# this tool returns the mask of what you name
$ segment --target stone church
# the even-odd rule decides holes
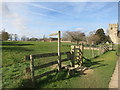
[[[108,30],[108,34],[114,44],[118,44],[119,43],[120,45],[120,36],[119,25],[117,24],[109,24]]]

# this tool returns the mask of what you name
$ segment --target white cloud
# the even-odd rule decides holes
[[[40,13],[29,11],[31,14],[42,16],[47,16],[47,15]]]
[[[78,13],[75,15],[79,15],[86,7],[86,2],[80,4],[79,2],[77,3],[68,3],[72,6],[70,7],[73,7],[73,10],[71,10],[75,13]]]
[[[4,19],[2,20],[6,23],[5,24],[8,22],[8,23],[12,25],[12,27],[18,30],[24,30],[28,28],[25,26],[25,21],[23,17],[18,14],[18,13],[11,10],[11,8],[10,8],[8,3],[3,3],[2,6],[2,14]],[[11,5],[15,8],[15,4],[14,7],[13,5]],[[7,22],[6,22],[6,21],[7,21]]]
[[[7,4],[8,3],[2,3],[1,8],[2,8],[0,12],[0,13],[3,17],[10,18],[14,18],[18,17],[18,14],[16,13],[11,12]]]
[[[23,18],[19,17],[15,19],[12,21],[13,28],[14,27],[20,30],[26,30],[27,28],[24,24],[25,20]]]
[[[34,7],[45,9],[49,11],[57,12],[58,13],[66,15],[65,14],[65,13],[55,9],[47,7],[44,6],[39,4],[40,5],[36,4],[31,3],[27,4],[30,5]]]
[[[95,8],[95,11],[99,10],[105,6],[106,6],[106,3],[103,3],[99,2],[101,3],[95,2],[97,3],[91,3],[93,4],[88,3],[84,9],[84,10],[89,11],[94,11]]]
[[[82,28],[77,28],[74,30],[81,31],[85,29]]]

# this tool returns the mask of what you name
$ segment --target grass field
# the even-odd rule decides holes
[[[105,54],[100,56],[100,57],[93,59],[90,58],[92,58],[92,55],[90,50],[85,50],[84,52],[84,56],[87,58],[92,60],[90,61],[92,62],[87,62],[86,66],[88,66],[93,70],[89,71],[90,74],[83,75],[77,74],[73,77],[70,77],[68,76],[66,71],[64,71],[56,75],[54,74],[44,77],[37,81],[36,86],[36,87],[41,88],[41,87],[54,88],[90,88],[95,88],[99,87],[103,88],[107,88],[108,86],[109,81],[114,69],[117,58],[116,54],[115,56],[115,51],[108,52]],[[32,42],[28,41],[30,42],[13,41],[13,42],[8,41],[2,43],[2,63],[3,69],[2,67],[3,73],[3,87],[6,88],[12,88],[25,87],[27,82],[27,81],[24,80],[24,72],[25,68],[29,66],[29,62],[28,61],[24,62],[23,60],[25,55],[36,54],[52,52],[57,52],[57,43],[55,42]],[[43,64],[48,62],[57,60],[57,57],[50,57],[48,58],[38,59],[35,64]],[[69,51],[70,49],[70,47],[64,45],[70,45],[70,43],[62,43],[62,47],[61,50],[62,52]],[[36,75],[37,75],[46,71],[50,70],[50,68],[49,67],[44,69],[36,71]],[[98,53],[96,50],[95,52],[96,56]],[[65,54],[62,58],[66,58]],[[65,63],[68,64],[69,64],[69,62]]]

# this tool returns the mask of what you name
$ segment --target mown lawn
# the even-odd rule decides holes
[[[110,51],[112,52],[107,52],[107,53],[95,59],[91,59],[91,62],[87,62],[86,66],[88,66],[93,69],[90,71],[90,74],[82,75],[75,73],[77,74],[73,77],[70,77],[68,76],[66,71],[64,71],[56,75],[57,74],[52,74],[42,78],[41,79],[37,81],[36,86],[38,88],[44,87],[51,88],[92,88],[98,88],[96,87],[102,88],[106,88],[108,87],[108,83],[109,81],[115,66],[116,60],[117,58],[115,54],[115,51]],[[28,82],[24,80],[24,72],[25,68],[29,66],[29,62],[28,61],[24,62],[23,60],[25,55],[35,54],[44,53],[57,52],[57,44],[55,41],[54,43],[52,42],[30,42],[13,41],[13,42],[8,41],[2,43],[2,63],[3,69],[2,67],[3,73],[3,87],[6,88],[11,88],[26,87],[26,85],[24,85]],[[51,57],[49,58],[37,59],[36,61],[36,65],[39,64],[43,64],[48,62],[57,60],[57,57]],[[70,43],[62,43],[62,52],[69,51],[71,47],[65,46],[69,44],[70,46]],[[91,51],[89,50],[85,50],[84,52],[84,56],[89,59],[92,58]],[[36,71],[36,75],[37,75],[46,71],[48,71],[53,68],[49,67],[48,68]],[[96,56],[97,55],[99,51],[95,51]],[[66,58],[65,54],[62,58]],[[71,62],[67,62],[68,65]]]
[[[100,57],[99,57],[95,59],[93,59],[91,64],[89,64],[91,69],[87,71],[83,74],[77,74],[73,77],[69,77],[66,72],[61,72],[63,73],[59,74],[56,76],[52,75],[55,77],[50,79],[51,76],[49,76],[45,78],[41,79],[42,80],[40,83],[40,81],[36,84],[39,84],[38,87],[39,88],[41,87],[40,84],[42,84],[44,88],[64,88],[62,87],[67,88],[108,88],[109,80],[110,82],[110,77],[111,77],[116,63],[117,57],[115,56],[115,52],[113,51],[109,52],[108,52]],[[50,80],[48,82],[47,79],[48,77]],[[47,85],[46,83],[47,82]]]

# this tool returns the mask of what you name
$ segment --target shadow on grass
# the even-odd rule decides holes
[[[70,78],[77,77],[81,77],[81,75],[87,75],[83,72],[85,71],[81,72],[74,71],[74,75],[70,76],[68,75],[68,71],[67,70],[63,70],[62,72],[57,73],[48,75],[42,78],[37,80],[35,83],[35,88],[42,88],[48,85],[48,87],[50,83],[52,86],[52,88],[56,88],[58,86],[54,83],[60,81],[61,81],[66,84],[68,83],[63,80],[69,80]],[[88,67],[90,67],[90,69],[96,68],[104,66],[108,65],[107,64],[103,64],[104,60],[94,61],[91,60],[84,57],[84,59],[86,59],[84,63],[83,62],[83,66]],[[23,80],[22,85],[22,86],[19,87],[21,88],[33,88],[33,86],[31,80]]]
[[[33,44],[19,44],[16,42],[2,42],[2,46],[24,46],[31,45],[35,45]]]
[[[103,60],[95,61],[91,61],[94,59],[99,57],[101,56],[96,56],[96,57],[89,59],[83,58],[86,60],[83,62],[83,66],[87,67],[91,67],[89,68],[91,69],[99,67],[108,65],[109,64],[105,64],[101,63],[105,61]],[[96,67],[96,65],[97,65],[97,66]]]
[[[6,50],[15,51],[19,52],[20,51],[33,51],[33,49],[29,49],[22,47],[2,47],[2,50]]]
[[[75,72],[74,75],[70,76],[69,74],[68,76],[68,71],[64,69],[62,72],[51,74],[46,76],[42,78],[37,80],[35,83],[35,88],[42,88],[47,85],[53,83],[60,81],[62,81],[75,77],[79,77],[77,76],[81,77],[79,76],[84,75],[86,74],[84,72],[80,72],[74,71]],[[33,86],[31,80],[23,80],[22,84],[23,85],[18,88],[33,88]],[[56,84],[53,84],[52,88],[55,88],[56,86]],[[67,85],[67,82],[66,83]]]

